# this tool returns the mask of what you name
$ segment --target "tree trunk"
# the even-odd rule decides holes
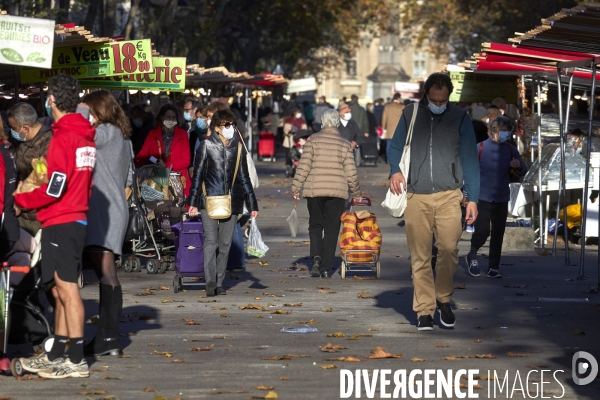
[[[82,25],[89,31],[93,32],[94,27],[96,19],[98,14],[99,8],[103,7],[103,0],[99,0],[91,3],[87,13],[84,21]]]
[[[116,12],[118,0],[106,0],[105,14],[104,19],[104,23],[105,35],[109,37],[115,36],[116,32],[115,33],[116,25]]]
[[[140,0],[133,0],[127,23],[123,35],[125,38],[125,40],[130,40],[132,39],[132,35],[133,27],[140,3]]]

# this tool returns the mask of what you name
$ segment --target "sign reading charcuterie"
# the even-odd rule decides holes
[[[80,80],[81,87],[88,88],[136,89],[145,90],[156,90],[180,92],[185,90],[186,57],[153,57],[154,72],[148,73],[124,75],[90,79]]]
[[[54,75],[63,74],[71,75],[78,79],[101,77],[154,72],[150,39],[113,42],[97,44],[76,45],[56,48],[53,55],[51,69],[47,70],[36,68],[25,67],[21,68],[21,79],[22,83],[44,82]]]
[[[38,68],[50,68],[52,64],[55,22],[51,20],[32,18],[19,17],[7,15],[0,15],[0,64],[9,64],[23,66],[32,66]]]

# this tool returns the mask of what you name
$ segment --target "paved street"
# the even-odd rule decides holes
[[[455,278],[456,329],[448,330],[439,328],[437,315],[434,332],[417,332],[412,307],[412,289],[406,239],[399,220],[387,216],[379,205],[386,191],[387,166],[361,168],[359,176],[363,193],[374,200],[374,209],[383,233],[381,280],[371,279],[372,273],[341,280],[339,272],[328,280],[308,276],[307,212],[303,201],[299,204],[300,233],[292,242],[285,219],[293,206],[290,193],[291,180],[284,179],[282,157],[275,163],[258,163],[261,180],[257,193],[261,210],[258,225],[270,250],[263,260],[248,260],[246,272],[232,272],[226,282],[229,295],[206,299],[201,287],[190,287],[175,295],[171,289],[172,272],[161,275],[119,272],[125,294],[121,332],[125,350],[124,358],[108,357],[88,360],[92,372],[90,378],[57,381],[0,377],[0,399],[194,399],[198,398],[221,399],[275,398],[269,387],[281,399],[335,399],[340,397],[340,370],[411,369],[479,369],[479,398],[488,398],[488,369],[503,377],[508,369],[507,384],[512,390],[517,372],[533,398],[542,378],[538,372],[527,375],[530,370],[564,370],[556,374],[561,386],[546,372],[543,396],[570,399],[600,399],[600,379],[586,386],[576,386],[571,378],[571,354],[582,349],[600,359],[600,297],[589,293],[597,278],[596,246],[590,246],[587,261],[588,280],[576,280],[577,266],[565,267],[563,257],[543,256],[540,251],[505,255],[502,261],[503,280],[468,277],[464,263],[460,265]],[[86,270],[83,294],[88,318],[97,310],[98,290],[93,272]],[[402,358],[366,359],[378,346],[392,354],[402,354]],[[305,327],[317,328],[318,332],[293,334],[280,332],[283,327]],[[329,343],[345,347],[333,353],[322,352],[319,347]],[[11,346],[11,358],[31,350],[26,346]],[[461,255],[465,255],[469,244],[465,235],[460,243]],[[87,320],[86,337],[91,337],[96,328]],[[578,262],[578,249],[572,250],[572,263]],[[523,398],[522,391],[515,391],[512,398]],[[336,361],[342,357],[360,362]],[[485,272],[487,264],[484,258],[481,263]],[[375,399],[381,395],[378,384]],[[505,393],[495,398],[509,398]]]

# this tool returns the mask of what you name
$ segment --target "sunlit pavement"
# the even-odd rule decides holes
[[[504,255],[501,268],[503,279],[474,278],[468,275],[462,259],[456,274],[454,299],[457,322],[454,330],[440,329],[437,314],[433,332],[417,332],[412,307],[412,290],[406,238],[399,220],[386,216],[379,204],[385,195],[388,170],[386,166],[360,168],[359,177],[364,194],[374,200],[373,208],[383,233],[381,279],[355,279],[352,275],[342,281],[338,270],[332,279],[310,278],[308,272],[308,215],[304,201],[299,202],[300,234],[291,240],[286,219],[293,207],[289,179],[284,178],[282,157],[275,163],[257,162],[261,181],[257,193],[261,210],[258,225],[270,250],[263,260],[247,260],[247,270],[230,273],[225,283],[228,295],[207,299],[201,287],[190,287],[178,294],[172,293],[172,272],[161,275],[119,272],[125,296],[121,332],[126,356],[89,359],[91,375],[88,379],[47,380],[0,377],[0,398],[31,399],[188,399],[199,398],[222,399],[272,398],[287,399],[331,399],[340,398],[340,371],[363,369],[373,376],[375,370],[410,371],[416,369],[478,369],[478,386],[471,390],[481,398],[493,398],[493,383],[489,394],[487,375],[506,378],[506,388],[494,398],[532,398],[541,395],[541,370],[552,371],[544,373],[543,396],[570,399],[600,399],[600,379],[585,386],[575,385],[571,377],[572,354],[586,350],[600,360],[600,298],[589,290],[597,284],[596,246],[588,247],[586,270],[589,280],[576,280],[578,266],[564,267],[563,251],[556,258],[538,255],[541,251]],[[98,287],[93,272],[85,270],[86,285],[82,290],[88,317],[97,312]],[[367,359],[378,346],[401,358]],[[317,328],[318,333],[281,333],[283,327],[305,327]],[[26,346],[11,346],[11,358],[31,350]],[[330,354],[319,349],[329,343],[346,347]],[[465,255],[469,245],[466,234],[459,244],[461,255]],[[97,328],[87,321],[86,336],[91,337]],[[374,398],[383,398],[378,380]],[[572,251],[572,263],[578,262],[578,250]],[[480,258],[482,272],[487,270],[487,260]],[[375,274],[361,273],[360,278],[371,278]],[[360,398],[367,398],[363,382]],[[386,392],[393,393],[393,378]],[[469,381],[462,380],[464,394]],[[342,361],[349,357],[360,362]]]

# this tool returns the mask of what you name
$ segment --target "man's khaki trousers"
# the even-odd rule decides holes
[[[431,194],[408,194],[407,207],[405,213],[406,233],[412,264],[413,284],[414,288],[413,309],[419,316],[430,314],[433,318],[436,308],[436,300],[442,303],[450,302],[453,291],[453,277],[457,268],[458,260],[458,249],[457,245],[462,233],[460,202],[463,196],[459,189]],[[433,236],[435,236],[438,251],[436,267],[436,279],[434,280],[431,264]]]

